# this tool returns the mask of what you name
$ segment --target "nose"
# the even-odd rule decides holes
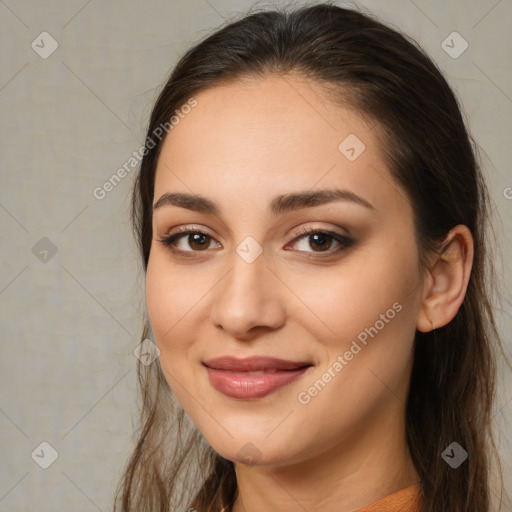
[[[220,282],[212,291],[214,298],[210,313],[210,318],[213,324],[235,338],[243,340],[250,340],[263,331],[278,329],[284,325],[286,318],[286,312],[282,298],[280,294],[279,280],[273,272],[267,266],[264,253],[251,263],[247,262],[235,253],[233,257],[233,263],[231,268]]]

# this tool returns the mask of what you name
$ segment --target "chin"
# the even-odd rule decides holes
[[[248,428],[247,435],[237,432],[233,438],[226,435],[221,439],[205,438],[210,445],[220,456],[237,464],[242,464],[248,466],[259,466],[276,467],[285,466],[299,461],[300,456],[297,452],[297,446],[293,443],[289,446],[286,440],[277,436],[271,440],[264,434],[251,432]],[[293,438],[288,438],[289,442]]]

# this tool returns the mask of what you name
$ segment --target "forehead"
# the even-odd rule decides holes
[[[181,119],[165,139],[158,162],[155,184],[155,200],[170,189],[218,196],[219,202],[244,198],[246,203],[268,202],[268,197],[296,190],[331,187],[342,187],[364,197],[375,206],[387,201],[382,191],[389,192],[387,199],[396,200],[393,196],[403,196],[403,192],[394,181],[381,156],[375,125],[347,104],[342,105],[331,96],[326,88],[315,82],[295,76],[269,76],[264,78],[245,79],[203,90],[194,96],[198,105]]]

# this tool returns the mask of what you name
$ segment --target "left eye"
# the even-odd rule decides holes
[[[308,228],[298,237],[292,242],[298,242],[304,248],[313,248],[313,251],[303,250],[299,252],[336,252],[336,250],[329,251],[334,241],[339,246],[337,250],[341,250],[352,245],[352,240],[345,236],[335,232],[326,230]]]

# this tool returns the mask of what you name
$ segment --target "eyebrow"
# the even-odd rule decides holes
[[[301,191],[277,196],[270,202],[270,212],[274,215],[279,215],[292,211],[312,207],[337,201],[351,202],[372,210],[376,208],[363,198],[350,191],[342,189],[325,189],[327,190],[309,191]],[[165,193],[153,204],[153,211],[167,205],[172,205],[203,213],[220,216],[221,212],[221,208],[219,204],[213,200],[197,194],[179,193]]]

